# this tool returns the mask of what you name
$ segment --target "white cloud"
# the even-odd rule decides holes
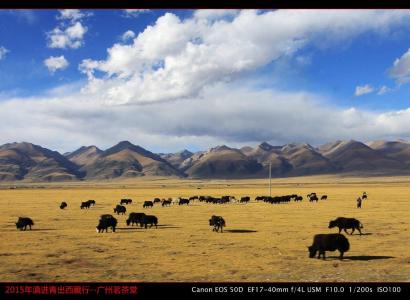
[[[360,96],[371,93],[374,91],[374,88],[368,84],[367,84],[363,86],[356,86],[355,92],[355,96]]]
[[[125,17],[134,18],[138,17],[141,14],[145,13],[150,12],[150,9],[125,9],[124,11],[124,15]]]
[[[121,37],[122,41],[125,42],[129,40],[129,39],[133,39],[135,37],[135,33],[131,30],[127,30],[129,31],[124,32],[122,36]]]
[[[56,28],[52,30],[52,31],[48,33],[49,42],[48,43],[48,47],[53,48],[70,48],[77,49],[83,45],[83,41],[84,35],[87,31],[87,27],[85,27],[79,22],[77,22],[72,25],[64,29]]]
[[[58,18],[56,19],[63,20],[69,20],[72,22],[76,22],[76,21],[88,16],[90,16],[93,14],[89,12],[83,12],[78,9],[62,9],[64,10],[60,10],[60,15],[56,17]]]
[[[220,144],[242,146],[248,144],[255,144],[266,140],[278,145],[291,142],[305,142],[316,144],[342,139],[369,140],[391,138],[410,138],[410,109],[377,113],[356,108],[343,109],[326,104],[328,102],[321,95],[304,92],[286,92],[275,90],[254,91],[244,87],[219,84],[204,91],[203,97],[163,103],[154,103],[149,105],[113,106],[102,105],[98,98],[89,98],[80,94],[55,93],[45,98],[15,99],[0,102],[0,118],[3,122],[0,128],[0,144],[18,139],[29,141],[62,151],[72,150],[82,145],[96,144],[101,147],[108,147],[121,140],[127,139],[150,149],[160,149],[168,151],[176,151],[186,147],[201,149]]]
[[[84,13],[79,10],[73,9],[67,9],[65,10],[60,10],[60,15],[56,18],[62,21],[59,25],[49,32],[47,34],[47,40],[48,38],[47,46],[51,48],[59,48],[63,49],[70,48],[75,49],[79,48],[83,45],[84,41],[84,35],[89,29],[81,23],[81,19],[92,15],[92,13]],[[66,20],[70,21],[68,23],[64,22]]]
[[[58,70],[62,70],[68,67],[69,63],[68,62],[63,55],[57,57],[51,56],[43,61],[48,70],[53,73]]]
[[[203,19],[214,20],[223,18],[236,16],[240,11],[236,9],[199,9],[194,12],[194,17],[199,19]]]
[[[381,88],[380,86],[379,92],[378,90],[377,95],[382,95],[392,91],[392,89],[384,85]]]
[[[393,64],[393,65],[389,70],[389,72],[390,76],[394,78],[398,84],[401,84],[406,83],[410,81],[410,49],[408,49],[401,57],[396,59]]]
[[[0,60],[4,59],[7,53],[10,52],[9,50],[2,46],[0,46]]]
[[[228,82],[249,72],[253,71],[285,56],[294,57],[297,52],[307,45],[315,46],[323,48],[341,44],[369,31],[386,33],[394,26],[410,20],[410,11],[361,10],[357,11],[331,10],[289,10],[267,11],[245,10],[235,14],[230,19],[222,18],[211,22],[200,14],[210,16],[212,12],[196,12],[193,17],[182,20],[173,14],[167,13],[159,18],[154,25],[149,26],[134,39],[132,44],[117,43],[107,50],[108,54],[106,60],[93,60],[89,57],[88,62],[93,61],[93,69],[106,73],[97,80],[90,77],[90,84],[83,91],[88,93],[92,90],[98,90],[100,98],[110,104],[142,103],[173,100],[198,96],[204,88],[220,82]],[[87,69],[86,74],[96,74],[92,70]],[[101,85],[96,89],[95,84]],[[224,12],[219,15],[225,16]]]
[[[204,149],[217,144],[239,145],[252,144],[266,140],[276,144],[291,142],[305,142],[316,144],[341,139],[371,140],[376,139],[410,138],[410,108],[397,111],[377,112],[355,108],[338,107],[322,96],[304,91],[283,91],[273,88],[261,90],[250,83],[248,74],[284,57],[303,63],[299,50],[308,45],[312,47],[336,47],[368,31],[387,33],[393,26],[409,22],[410,11],[383,10],[335,11],[290,10],[263,12],[247,10],[230,17],[213,18],[195,16],[182,20],[169,12],[137,35],[130,44],[117,43],[108,49],[106,59],[100,60],[89,58],[82,61],[79,68],[87,77],[81,92],[73,92],[77,87],[65,87],[54,90],[43,97],[20,99],[16,98],[0,101],[0,144],[17,140],[26,140],[62,151],[72,150],[82,145],[95,144],[103,148],[125,139],[154,150],[174,151],[187,147]]]

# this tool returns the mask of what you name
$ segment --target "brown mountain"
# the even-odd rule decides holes
[[[289,175],[301,175],[314,174],[331,173],[335,172],[338,168],[334,163],[327,158],[323,156],[314,148],[308,144],[288,144],[281,149],[281,154],[286,158],[288,162],[292,167],[288,174]]]
[[[319,147],[319,152],[337,166],[343,171],[348,172],[357,171],[355,172],[371,171],[380,172],[403,169],[403,165],[398,161],[387,157],[361,142],[352,140],[348,141],[338,141],[334,143],[330,143]]]
[[[262,165],[255,160],[244,155],[240,150],[227,147],[228,146],[219,146],[209,150],[209,151],[200,154],[190,167],[186,169],[186,173],[191,177],[196,178],[247,178],[256,176],[262,169]]]
[[[242,153],[251,158],[255,160],[263,166],[263,171],[261,175],[266,177],[269,172],[269,164],[271,164],[271,172],[272,176],[280,176],[285,174],[291,170],[292,166],[285,157],[281,154],[281,146],[273,146],[265,142],[263,142],[258,146],[254,148],[241,148]]]
[[[83,147],[73,152],[63,155],[40,146],[27,143],[11,143],[0,146],[0,181],[13,181],[17,180],[38,181],[55,181],[89,179],[103,179],[131,177],[148,175],[157,176],[189,176],[193,178],[258,178],[267,177],[270,163],[272,167],[272,176],[292,176],[347,172],[358,174],[408,174],[410,163],[410,143],[405,141],[373,141],[366,144],[351,140],[326,144],[316,148],[306,144],[290,144],[282,146],[273,146],[265,142],[256,147],[244,147],[236,149],[225,146],[219,146],[206,151],[192,153],[185,150],[177,153],[157,155],[141,147],[125,141],[103,151],[94,146]]]
[[[373,149],[378,153],[388,158],[393,159],[399,161],[403,164],[410,165],[410,143],[402,140],[396,141],[373,141],[366,144]]]
[[[161,158],[162,158],[167,161],[173,166],[178,169],[182,169],[183,168],[182,164],[186,159],[190,158],[193,154],[193,153],[187,150],[185,150],[175,153],[164,154],[160,154]]]
[[[0,147],[0,180],[19,180],[23,179],[35,181],[52,181],[75,180],[80,178],[84,175],[78,170],[78,167],[56,151],[52,151],[30,143],[23,142],[21,143],[12,143],[6,144]]]
[[[84,165],[81,170],[85,172],[87,179],[109,179],[119,177],[132,177],[148,175],[159,176],[183,176],[184,174],[158,155],[148,151],[141,147],[134,145],[127,141],[123,141],[101,153],[92,163]]]
[[[102,154],[104,152],[95,146],[83,146],[75,151],[70,153],[65,154],[64,156],[72,162],[79,166],[82,166],[94,163]]]

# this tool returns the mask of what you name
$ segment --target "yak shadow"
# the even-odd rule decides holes
[[[392,256],[378,256],[364,255],[362,256],[344,256],[343,260],[362,261],[379,260],[383,259],[387,259],[396,258]],[[326,257],[328,258],[337,259],[339,259],[339,257],[337,256]]]
[[[233,233],[254,233],[258,231],[254,230],[240,229],[239,229],[232,229],[228,230],[224,230],[224,232]]]
[[[50,228],[43,228],[37,229],[39,228],[34,228],[30,230],[33,231],[55,231],[60,229]],[[28,228],[26,231],[30,231]]]
[[[179,226],[175,226],[171,224],[160,224],[162,225],[157,225],[158,227],[158,229],[162,229],[177,228],[183,228]]]
[[[115,229],[126,232],[139,231],[143,231],[149,229],[162,229],[178,228],[182,228],[182,227],[165,224],[161,224],[163,225],[157,225],[157,228],[155,226],[155,225],[151,227],[149,225],[148,228],[138,226],[130,227],[118,227]]]

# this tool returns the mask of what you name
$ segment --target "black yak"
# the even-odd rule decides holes
[[[363,226],[360,221],[354,218],[350,218],[338,217],[338,218],[334,220],[330,220],[328,228],[332,228],[337,227],[339,228],[339,234],[343,230],[347,233],[346,229],[352,229],[351,236],[355,230],[356,229],[359,231],[360,235],[362,234],[360,229],[364,227]]]
[[[141,217],[140,222],[140,226],[143,227],[147,228],[147,225],[150,224],[150,228],[154,225],[155,225],[157,229],[158,219],[156,216],[150,215],[145,215]]]
[[[126,210],[126,207],[121,205],[117,205],[114,209],[114,213],[117,213],[118,216],[120,213],[125,214]]]
[[[129,215],[128,219],[126,221],[127,226],[129,226],[131,224],[132,227],[135,224],[141,224],[141,219],[144,215],[145,217],[145,213],[141,213],[131,212]]]
[[[145,201],[143,205],[143,208],[149,207],[153,207],[153,202],[151,201]]]
[[[319,252],[318,257],[319,259],[322,254],[324,260],[325,258],[325,251],[332,251],[339,250],[340,254],[340,259],[343,259],[343,254],[349,250],[350,246],[348,239],[344,235],[340,234],[318,234],[314,236],[312,245],[308,247],[309,253],[309,257],[311,258],[315,257],[317,252]]]
[[[219,230],[220,229],[222,233],[223,231],[223,227],[226,226],[226,222],[225,221],[221,216],[217,216],[213,215],[209,221],[209,225],[214,227],[213,230],[214,231],[218,232]]]
[[[35,224],[34,223],[31,218],[25,217],[19,217],[19,218],[15,224],[16,224],[16,228],[22,230],[26,230],[26,229],[28,225],[31,231],[31,226]]]
[[[117,225],[117,219],[115,218],[111,215],[102,215],[99,220],[99,224],[96,226],[96,230],[98,233],[106,231],[107,232],[108,232],[108,228],[111,227],[114,233]]]

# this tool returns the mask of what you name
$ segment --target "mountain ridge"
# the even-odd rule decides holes
[[[273,177],[301,176],[323,174],[354,173],[369,174],[373,173],[384,174],[410,174],[410,142],[403,140],[390,141],[380,140],[363,143],[355,140],[339,140],[315,147],[307,143],[293,143],[282,145],[273,145],[267,142],[263,142],[256,146],[244,146],[239,149],[223,145],[212,147],[204,151],[192,152],[186,149],[173,153],[154,153],[140,146],[127,141],[122,141],[103,151],[96,146],[83,146],[73,151],[64,154],[27,142],[18,142],[8,143],[0,146],[0,181],[46,181],[103,180],[144,176],[165,176],[210,179],[264,178],[268,175],[270,164]]]

